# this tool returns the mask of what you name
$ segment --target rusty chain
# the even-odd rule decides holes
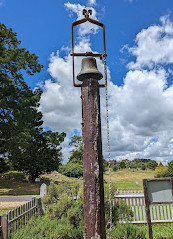
[[[110,212],[110,239],[112,239],[112,198],[111,194],[112,196],[111,187],[111,167],[110,150],[110,144],[109,127],[109,119],[108,102],[108,91],[107,76],[107,72],[106,57],[104,57],[104,69],[105,77],[106,87],[105,85],[106,89],[105,91],[106,95],[106,113],[107,129],[107,143],[108,159],[109,176],[109,196]]]

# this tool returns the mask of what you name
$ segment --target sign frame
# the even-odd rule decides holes
[[[173,204],[173,178],[156,178],[152,179],[143,179],[144,198],[145,199],[146,213],[147,220],[148,234],[149,239],[153,239],[152,227],[151,220],[150,209],[150,205],[159,204]],[[151,202],[149,193],[150,194],[152,194],[151,190],[151,186],[150,188],[150,192],[149,189],[148,184],[152,182],[167,182],[165,181],[170,182],[170,187],[172,199],[172,202],[171,200],[167,201],[153,201]],[[164,189],[163,187],[163,189],[162,192]]]

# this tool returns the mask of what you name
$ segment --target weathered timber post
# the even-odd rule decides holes
[[[37,215],[41,216],[43,214],[42,205],[42,201],[40,197],[35,199],[36,201],[37,211]]]
[[[8,214],[6,213],[1,216],[1,221],[2,233],[1,236],[2,234],[2,239],[8,239]]]
[[[82,60],[82,71],[78,74],[77,79],[83,82],[81,86],[82,110],[82,125],[83,147],[83,173],[84,195],[84,239],[106,239],[105,226],[104,194],[103,177],[102,147],[101,130],[100,107],[100,100],[99,85],[98,80],[102,79],[102,74],[98,71],[95,58],[91,57],[87,57]]]

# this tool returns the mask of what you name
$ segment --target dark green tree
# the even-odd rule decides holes
[[[155,170],[155,169],[158,165],[158,163],[154,160],[152,160],[147,163],[147,167],[150,169]]]
[[[125,162],[121,161],[119,165],[119,168],[122,169],[126,168]]]
[[[32,91],[29,88],[24,81],[23,76],[24,71],[27,75],[32,75],[35,73],[40,71],[42,67],[38,62],[38,58],[35,54],[31,54],[24,48],[19,48],[20,42],[17,38],[17,34],[10,29],[7,29],[4,24],[0,23],[0,154],[6,155],[7,153],[9,156],[9,150],[15,147],[16,143],[16,138],[23,136],[28,134],[25,129],[23,133],[26,118],[30,116],[27,112],[28,106],[36,107],[37,100],[35,101]]]
[[[67,134],[63,133],[60,134],[56,132],[50,132],[52,131],[45,132],[41,129],[43,128],[38,128],[34,133],[32,140],[28,146],[28,147],[24,149],[20,155],[20,158],[18,157],[13,158],[14,165],[18,170],[23,171],[28,174],[29,174],[32,181],[40,175],[41,173],[55,171],[53,170],[58,170],[61,160],[62,155],[61,152],[61,147],[57,147],[59,146],[61,142],[63,142],[66,135]]]
[[[61,159],[60,147],[58,147],[63,140],[64,140],[65,134],[53,133],[49,131],[45,133],[41,127],[43,123],[42,118],[42,113],[37,111],[42,91],[35,89],[33,93],[25,82],[23,77],[24,73],[30,76],[37,72],[39,72],[43,66],[39,65],[38,58],[35,54],[32,54],[24,48],[20,48],[20,42],[17,38],[17,34],[10,29],[7,29],[4,24],[0,23],[0,155],[11,160],[15,169],[23,171],[29,174],[32,180],[39,176],[42,172],[49,172],[57,169]]]

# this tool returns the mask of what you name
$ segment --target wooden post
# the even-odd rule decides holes
[[[149,239],[153,239],[152,226],[151,221],[150,208],[150,204],[148,195],[147,186],[147,179],[143,179],[144,196],[145,200],[146,211],[147,223],[148,231],[148,235]]]
[[[98,81],[102,75],[96,68],[96,62],[95,58],[89,58],[84,58],[82,62],[82,71],[78,74],[78,79],[83,81],[81,88],[82,100],[82,125],[83,147],[83,172],[84,194],[84,239],[106,239],[105,226],[104,196],[103,175],[102,147],[101,132],[100,105],[99,85]]]
[[[2,239],[8,239],[8,214],[6,213],[1,216],[1,220],[2,234]]]
[[[40,216],[43,214],[42,209],[42,203],[41,198],[36,198],[37,214]]]

